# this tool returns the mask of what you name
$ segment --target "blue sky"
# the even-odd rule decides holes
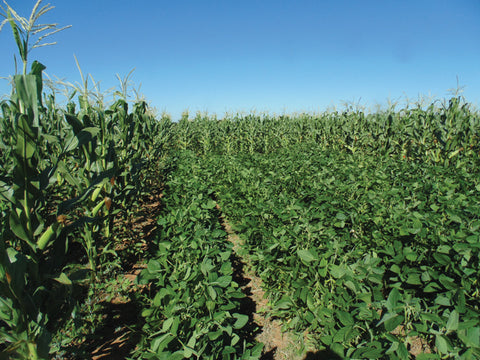
[[[58,45],[33,50],[30,60],[38,60],[47,66],[47,74],[74,83],[81,80],[73,58],[76,54],[84,73],[90,73],[104,91],[118,84],[116,73],[123,77],[135,68],[131,79],[151,104],[161,112],[166,111],[175,120],[187,109],[193,117],[197,111],[223,116],[227,112],[268,112],[272,113],[317,112],[335,106],[341,108],[344,102],[357,103],[373,109],[376,104],[386,104],[388,100],[418,99],[419,95],[432,95],[440,99],[450,97],[449,89],[457,87],[457,75],[467,101],[478,105],[480,98],[480,0],[404,0],[268,1],[116,0],[51,1],[54,9],[44,18],[44,22],[56,22],[73,27],[52,37]],[[8,26],[0,32],[0,77],[14,73],[13,54],[17,52]],[[28,17],[35,1],[10,0],[9,4],[23,16]],[[8,92],[7,81],[0,81],[0,95]]]

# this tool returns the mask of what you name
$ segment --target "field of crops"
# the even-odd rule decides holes
[[[280,319],[285,332],[305,335],[319,358],[356,359],[479,359],[480,351],[480,113],[459,96],[424,107],[417,104],[370,114],[355,110],[290,116],[240,115],[220,119],[199,115],[173,122],[167,117],[156,119],[145,101],[129,103],[124,92],[108,105],[87,91],[72,91],[66,105],[58,105],[56,92],[43,89],[43,65],[34,61],[28,74],[26,70],[28,47],[21,29],[8,11],[8,17],[25,69],[12,77],[12,92],[0,106],[0,359],[88,359],[117,358],[140,359],[266,359],[262,344],[254,338],[260,327],[245,307],[246,291],[240,286],[239,259],[260,279],[269,305],[268,316]],[[242,241],[234,245],[227,237],[226,220]]]
[[[328,348],[343,358],[383,358],[404,359],[415,355],[421,359],[455,358],[474,359],[480,356],[479,280],[480,220],[479,142],[479,117],[457,99],[452,99],[444,109],[410,110],[366,116],[362,113],[326,114],[318,118],[303,116],[292,118],[252,118],[217,121],[203,119],[177,124],[178,145],[188,150],[178,152],[178,163],[189,165],[188,179],[199,177],[199,183],[206,184],[237,233],[244,239],[244,249],[256,273],[261,277],[273,306],[273,314],[283,319],[285,329],[308,332],[315,338],[318,349]]]

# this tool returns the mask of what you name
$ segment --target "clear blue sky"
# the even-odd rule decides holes
[[[225,112],[250,111],[278,113],[311,112],[322,111],[333,104],[342,108],[342,102],[358,102],[369,107],[406,97],[417,99],[419,94],[449,97],[448,89],[457,87],[457,75],[468,101],[478,105],[480,101],[480,0],[387,0],[367,1],[347,0],[325,1],[318,0],[264,1],[122,0],[50,0],[55,7],[43,20],[73,27],[53,37],[58,45],[34,50],[29,60],[38,60],[47,66],[47,73],[74,83],[81,81],[74,59],[76,55],[84,72],[92,74],[104,91],[117,84],[115,73],[123,77],[135,67],[132,79],[153,106],[177,119],[185,109],[193,115],[198,111],[223,116]],[[17,52],[7,25],[0,33],[0,77],[14,73],[13,54]],[[9,4],[25,17],[29,16],[34,0],[10,0]],[[8,91],[6,81],[0,81],[0,95]]]

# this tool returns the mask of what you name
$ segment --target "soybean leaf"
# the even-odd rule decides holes
[[[216,285],[224,288],[230,285],[232,281],[232,276],[228,275],[227,275],[219,277],[219,278],[215,281],[210,284],[212,285]]]
[[[452,331],[456,331],[458,329],[459,321],[459,313],[455,310],[453,310],[450,314],[446,326],[447,334]]]
[[[449,346],[448,341],[445,336],[438,334],[437,333],[435,344],[440,354],[444,354],[448,353]]]
[[[72,282],[65,273],[62,272],[58,277],[57,277],[53,279],[60,283],[66,285],[72,285]]]
[[[301,249],[303,250],[298,250],[297,253],[301,260],[308,264],[309,263],[313,261],[318,260],[318,256],[308,249]]]
[[[247,323],[249,319],[248,315],[236,313],[235,312],[232,316],[237,319],[233,326],[236,329],[240,329],[244,327]]]
[[[472,327],[474,328],[470,328],[463,330],[459,331],[458,334],[459,337],[463,342],[466,346],[475,348],[480,349],[480,327]]]

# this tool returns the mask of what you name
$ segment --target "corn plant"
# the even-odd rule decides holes
[[[2,15],[6,18],[0,25],[10,24],[23,64],[23,74],[13,76],[14,90],[11,100],[2,104],[3,115],[2,122],[2,130],[7,130],[2,134],[4,149],[9,147],[13,160],[11,164],[12,175],[3,174],[0,183],[0,196],[7,206],[5,224],[8,220],[8,231],[4,231],[0,242],[1,308],[2,320],[5,325],[1,328],[3,343],[6,347],[2,353],[3,357],[14,358],[18,357],[32,359],[48,357],[48,345],[50,334],[47,329],[48,315],[45,309],[45,301],[55,293],[48,290],[48,284],[56,278],[60,282],[66,284],[70,283],[65,274],[57,276],[50,272],[40,271],[47,246],[61,233],[61,227],[57,221],[47,221],[44,214],[47,191],[55,174],[56,164],[43,162],[41,147],[44,137],[40,124],[40,119],[42,108],[42,71],[46,68],[41,64],[33,61],[31,73],[26,74],[27,63],[29,51],[36,47],[48,45],[40,41],[57,31],[53,31],[42,36],[30,47],[31,36],[35,36],[44,31],[53,29],[57,25],[36,25],[37,19],[51,9],[45,6],[39,9],[40,1],[35,6],[29,21],[19,16],[6,2],[7,8]],[[11,140],[7,144],[7,135]]]
[[[62,230],[61,224],[56,220],[48,220],[49,214],[45,212],[49,189],[56,178],[57,163],[50,162],[41,157],[42,134],[36,111],[41,103],[38,96],[41,92],[41,73],[44,67],[34,61],[30,75],[15,75],[16,101],[12,101],[8,115],[8,120],[3,119],[3,124],[13,124],[15,131],[12,144],[14,148],[13,176],[3,178],[0,183],[2,200],[8,204],[8,222],[10,231],[3,234],[1,254],[1,264],[4,283],[2,303],[5,322],[9,325],[11,331],[5,339],[10,343],[6,351],[12,355],[21,354],[28,358],[45,357],[48,349],[47,314],[41,310],[49,294],[46,285],[55,278],[64,283],[69,283],[65,275],[55,275],[48,271],[41,271],[47,248],[60,234]],[[93,134],[86,131],[76,137],[59,155],[58,160],[84,141],[84,139]],[[47,141],[51,143],[55,140],[50,137]]]

